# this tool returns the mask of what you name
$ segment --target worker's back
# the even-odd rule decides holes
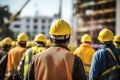
[[[17,66],[18,66],[20,61],[23,54],[26,50],[26,48],[18,46],[18,47],[13,48],[9,51],[8,56],[8,60],[6,72],[6,76],[10,76],[14,74],[14,72],[15,74],[17,70]]]
[[[89,75],[90,67],[93,55],[95,52],[94,48],[91,47],[90,44],[84,43],[80,45],[81,46],[77,48],[74,53],[82,59],[84,66],[87,77]]]
[[[52,46],[41,53],[34,56],[27,73],[25,80],[86,80],[85,72],[84,69],[83,64],[80,58],[75,55],[71,53],[67,47],[68,43],[69,43],[71,31],[70,32],[70,27],[68,23],[61,19],[57,20],[56,20],[55,24],[54,22],[50,29],[50,39],[52,42]]]
[[[71,73],[72,75],[72,70],[73,66],[72,66],[74,61],[74,57],[73,54],[71,54],[66,50],[62,48],[58,47],[52,47],[48,49],[43,53],[39,55],[39,54],[34,57],[40,57],[36,59],[38,60],[35,60],[35,75],[38,76],[34,78],[37,80],[46,80],[50,79],[48,80],[54,80],[52,79],[57,80],[72,80]],[[43,75],[44,76],[39,76],[39,75]],[[58,74],[59,72],[59,76]]]

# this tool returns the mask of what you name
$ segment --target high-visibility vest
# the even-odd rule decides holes
[[[26,50],[27,49],[19,46],[18,47],[12,48],[8,53],[8,58],[6,70],[5,76],[8,77],[12,76],[13,74],[17,74],[17,66],[18,66],[20,61],[23,54]]]
[[[80,45],[81,46],[77,48],[74,52],[74,54],[75,54],[81,58],[83,62],[85,71],[86,72],[86,76],[89,76],[89,73],[92,59],[94,52],[95,54],[95,50],[94,47],[93,49],[91,45],[87,43],[84,43]]]
[[[24,66],[24,76],[26,76],[29,65],[33,56],[37,53],[41,52],[45,50],[45,47],[33,47],[28,51],[26,52],[24,57],[25,61]]]

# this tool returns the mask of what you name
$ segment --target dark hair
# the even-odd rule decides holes
[[[46,45],[46,43],[45,42],[37,41],[39,42],[35,42],[39,45],[40,44],[45,47]]]
[[[21,41],[17,43],[22,47],[26,47],[26,43],[28,42],[25,41]]]

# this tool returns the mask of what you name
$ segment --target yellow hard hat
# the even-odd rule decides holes
[[[18,42],[25,41],[25,42],[28,41],[28,37],[26,33],[20,33],[17,38],[17,40]]]
[[[120,44],[119,44],[115,42],[113,42],[114,46],[119,49],[120,49]]]
[[[119,44],[115,42],[113,42],[114,46],[119,49],[120,49],[120,44]]]
[[[16,41],[12,41],[12,46],[11,47],[13,48],[19,45],[18,44]]]
[[[92,40],[90,36],[91,35],[86,34],[82,36],[81,41],[81,42],[85,43],[83,42],[91,42]]]
[[[2,47],[2,41],[0,41],[0,51]]]
[[[113,41],[116,42],[120,42],[120,35],[116,35],[116,37],[115,35]]]
[[[116,48],[120,49],[120,35],[115,35],[117,36],[114,36],[113,42]]]
[[[47,40],[46,36],[42,34],[38,34],[38,36],[37,34],[34,40],[36,42],[45,42],[46,44]]]
[[[9,37],[7,37],[3,39],[2,44],[3,45],[11,45],[12,43],[12,39]]]
[[[52,44],[50,40],[47,40],[46,46],[51,46]]]
[[[71,32],[70,25],[68,23],[61,19],[56,20],[52,25],[51,25],[49,33],[51,35],[67,35],[71,34]]]
[[[0,46],[2,46],[2,41],[0,41]]]
[[[31,41],[32,47],[36,45],[36,42],[35,41]]]
[[[114,35],[112,31],[108,29],[105,29],[101,30],[98,36],[98,40],[102,42],[111,41],[113,40]]]
[[[32,42],[31,41],[27,41],[26,47],[28,48],[32,47]]]

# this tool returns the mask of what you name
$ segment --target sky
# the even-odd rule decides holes
[[[30,0],[29,2],[25,7],[20,14],[21,17],[28,16],[35,16],[35,13],[38,12],[38,15],[41,16],[47,16],[51,17],[55,15],[53,14],[57,14],[59,10],[59,1],[61,0]],[[72,14],[72,0],[62,0],[62,19],[66,20],[69,24],[70,23]],[[12,14],[16,13],[27,0],[0,0],[0,5],[3,5],[8,4],[10,7],[10,12],[14,13]]]

